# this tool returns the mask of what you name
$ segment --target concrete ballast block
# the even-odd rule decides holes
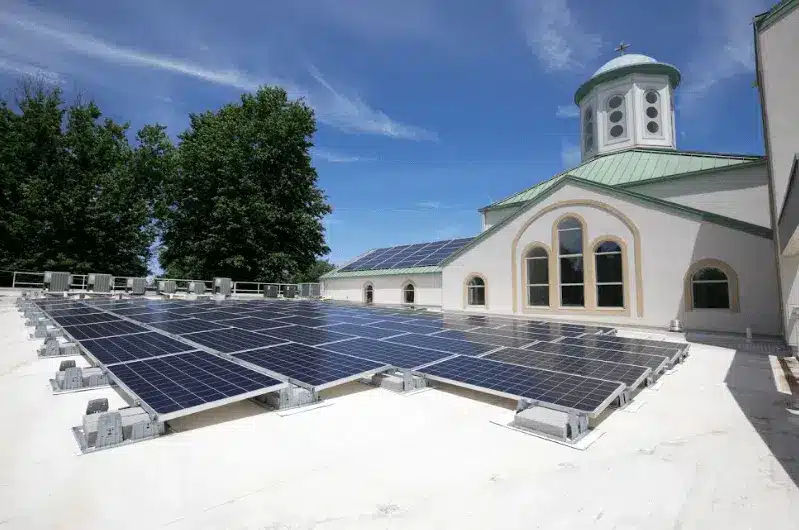
[[[517,427],[546,434],[560,439],[567,440],[569,436],[569,413],[538,406],[533,406],[516,413],[513,424]]]

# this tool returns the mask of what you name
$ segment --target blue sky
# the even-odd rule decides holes
[[[676,95],[678,144],[682,149],[761,154],[763,150],[757,92],[754,88],[752,18],[772,5],[769,0],[676,0],[669,2],[546,0],[237,0],[105,0],[0,0],[0,89],[7,91],[22,74],[35,74],[63,87],[68,95],[78,91],[96,100],[108,116],[130,121],[133,129],[158,120],[174,135],[186,128],[189,113],[218,107],[261,84],[281,84],[295,97],[304,97],[316,109],[319,126],[313,160],[334,212],[325,222],[333,262],[353,257],[372,247],[473,235],[480,231],[478,208],[547,178],[579,160],[577,119],[572,100],[575,88],[615,54],[613,50],[622,39],[632,45],[629,52],[642,53],[679,67],[684,80]]]

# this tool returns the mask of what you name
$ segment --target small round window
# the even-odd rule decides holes
[[[612,112],[609,117],[610,121],[614,123],[618,123],[623,117],[623,116],[622,112],[617,110],[617,111]]]
[[[645,96],[647,103],[652,104],[656,103],[658,100],[658,95],[656,92],[652,91],[648,91]]]
[[[646,131],[651,135],[658,135],[661,126],[660,119],[660,98],[658,93],[654,90],[647,90],[644,94],[645,105],[644,103],[646,117],[645,122]]]
[[[608,101],[608,105],[610,109],[615,109],[621,106],[623,102],[623,98],[622,97],[617,95],[618,96],[614,96]]]
[[[624,130],[622,126],[620,125],[614,125],[610,130],[610,134],[613,138],[617,138],[621,136],[623,134]]]
[[[647,125],[647,129],[650,133],[654,134],[658,132],[659,128],[658,124],[654,121],[650,121]]]
[[[652,107],[648,107],[646,111],[647,116],[652,119],[657,118],[658,114],[659,114],[657,109],[653,106]]]

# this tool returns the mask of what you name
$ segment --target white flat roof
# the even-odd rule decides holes
[[[355,383],[328,392],[329,406],[285,417],[245,401],[171,422],[178,432],[156,439],[81,456],[70,427],[80,424],[87,400],[107,396],[113,409],[125,403],[111,388],[53,396],[48,383],[62,359],[37,360],[35,350],[40,342],[29,340],[17,309],[0,302],[0,523],[5,528],[151,528],[169,525],[169,529],[234,528],[511,528],[742,528],[795,529],[799,514],[799,419],[783,410],[788,395],[778,392],[769,356],[693,344],[688,360],[653,389],[641,391],[628,411],[615,411],[596,428],[605,434],[584,452],[494,425],[512,420],[511,402],[463,397],[464,391],[434,389],[406,397]]]

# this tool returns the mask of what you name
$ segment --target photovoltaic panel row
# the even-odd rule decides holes
[[[464,340],[479,343],[493,345],[497,347],[501,346],[508,347],[522,347],[531,343],[536,339],[513,337],[509,337],[484,333],[482,329],[480,333],[473,331],[465,331],[447,330],[439,333],[435,336]]]
[[[659,341],[636,339],[614,336],[603,336],[599,337],[583,337],[575,339],[565,339],[561,341],[567,344],[580,345],[592,347],[609,348],[617,349],[625,351],[645,353],[669,356],[672,362],[675,362],[687,347],[687,344],[673,343],[665,341]]]
[[[262,334],[286,341],[293,342],[310,346],[314,346],[335,341],[350,339],[355,336],[342,333],[326,328],[314,328],[298,325],[291,326],[264,330]]]
[[[101,363],[108,365],[141,359],[166,355],[193,350],[194,347],[156,332],[148,332],[107,338],[81,340],[80,344]]]
[[[222,353],[231,353],[265,347],[287,342],[287,341],[250,331],[234,328],[223,329],[196,333],[186,337],[187,339]]]
[[[224,329],[230,327],[218,322],[203,321],[195,318],[186,318],[179,320],[173,320],[149,323],[151,327],[173,334],[181,335],[199,332]]]
[[[220,310],[208,310],[207,312],[192,314],[193,318],[198,318],[202,320],[213,321],[226,320],[243,316],[236,313]]]
[[[395,330],[379,328],[370,326],[344,323],[342,324],[332,324],[318,329],[327,329],[356,336],[380,339],[393,336],[403,333]]]
[[[240,316],[236,318],[216,321],[213,323],[246,330],[255,331],[261,331],[281,327],[293,326],[292,324],[284,322],[249,316],[243,317]]]
[[[398,268],[421,266],[436,266],[452,254],[470,242],[472,238],[459,239],[393,247],[388,247],[376,249],[362,258],[357,260],[341,269],[343,271],[366,270]]]
[[[64,326],[63,329],[72,336],[75,340],[82,341],[82,340],[144,332],[149,331],[145,328],[136,324],[122,320],[105,322],[95,324]]]
[[[528,344],[534,341],[543,341],[547,342],[562,339],[563,335],[546,331],[539,331],[525,330],[509,328],[482,328],[473,331],[476,333],[495,336],[506,337],[517,339],[523,343]]]
[[[558,407],[580,411],[595,417],[618,397],[625,388],[624,384],[505,363],[488,359],[465,356],[459,356],[422,368],[420,372],[435,380],[492,392],[512,399],[526,398]]]
[[[616,382],[622,382],[633,391],[644,382],[652,370],[648,367],[614,362],[561,355],[510,348],[506,348],[487,355],[483,358],[525,366]]]
[[[80,314],[68,316],[52,316],[52,320],[61,326],[80,325],[111,321],[117,321],[122,320],[117,317],[106,313],[92,313],[88,314]]]
[[[215,402],[235,398],[244,399],[252,395],[273,391],[285,385],[285,383],[235,363],[201,351],[194,351],[185,353],[109,366],[108,369],[114,378],[126,386],[159,415],[161,420],[166,420],[168,415]]]
[[[351,379],[382,371],[388,368],[384,364],[356,357],[323,350],[300,344],[285,344],[264,349],[260,349],[234,354],[235,357],[269,371],[306,384],[314,387],[319,390]]]
[[[542,342],[531,345],[525,350],[601,360],[648,367],[657,375],[661,372],[669,365],[669,359],[664,355],[653,355],[642,353],[625,352],[609,348],[597,348],[574,345],[567,345],[560,343],[546,343]]]
[[[189,318],[184,315],[178,315],[168,311],[153,311],[155,312],[142,313],[134,315],[128,315],[126,318],[142,323],[147,324],[159,322],[165,322]]]
[[[454,339],[438,336],[433,336],[413,334],[407,334],[385,340],[388,342],[412,346],[454,354],[474,356],[480,355],[497,348],[496,346]]]
[[[327,350],[359,357],[400,368],[413,369],[443,359],[453,354],[419,348],[414,346],[404,345],[367,338],[357,338],[355,339],[323,345],[319,348]]]

